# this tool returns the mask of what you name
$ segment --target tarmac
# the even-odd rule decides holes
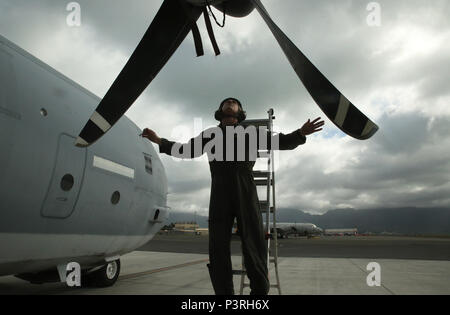
[[[450,239],[399,237],[322,237],[313,239],[299,238],[280,240],[280,255],[278,263],[282,295],[428,295],[432,294],[445,295],[450,294],[450,284],[448,280],[450,272]],[[95,294],[130,295],[214,295],[206,265],[208,261],[207,246],[207,236],[179,235],[160,235],[139,250],[121,257],[122,268],[120,277],[114,286],[107,288],[71,288],[62,283],[54,283],[33,285],[12,276],[0,277],[0,294],[35,294],[90,295]],[[232,244],[233,269],[241,269],[241,257],[239,253],[240,244],[236,239]],[[234,276],[235,292],[239,295],[240,283],[240,276]],[[275,282],[274,264],[270,264],[269,272],[271,283]],[[368,268],[374,261],[379,268],[379,278],[373,277],[377,269]],[[278,288],[271,288],[270,295],[279,295]],[[244,288],[244,294],[249,294],[249,288]]]

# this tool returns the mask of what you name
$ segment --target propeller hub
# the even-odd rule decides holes
[[[251,0],[228,0],[213,5],[214,7],[227,15],[235,17],[244,17],[249,15],[254,9],[255,8]]]

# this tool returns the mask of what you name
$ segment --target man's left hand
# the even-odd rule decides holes
[[[322,121],[320,116],[319,118],[317,118],[311,122],[310,119],[304,124],[300,130],[301,135],[306,136],[317,132],[322,130],[323,128],[320,127],[324,126],[324,121]]]

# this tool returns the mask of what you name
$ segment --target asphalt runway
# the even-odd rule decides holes
[[[356,258],[379,259],[399,259],[422,260],[450,261],[450,238],[401,237],[395,236],[322,236],[314,238],[308,239],[304,237],[291,237],[287,239],[279,239],[279,257],[328,258]],[[183,253],[202,254],[208,254],[208,236],[201,236],[186,234],[157,235],[148,243],[137,250],[144,251]],[[240,255],[241,249],[240,241],[238,237],[233,237],[231,244],[231,249],[232,255]]]
[[[311,294],[316,295],[343,295],[366,294],[370,295],[415,294],[450,294],[450,284],[447,280],[450,272],[450,238],[382,237],[346,237],[292,238],[279,240],[280,256],[278,260],[281,286],[284,294],[293,295]],[[61,282],[35,285],[12,276],[0,277],[0,294],[96,294],[201,295],[210,295],[214,294],[206,264],[208,260],[208,236],[198,236],[186,234],[172,234],[170,235],[158,235],[147,244],[138,250],[121,257],[121,274],[115,286],[104,288],[92,288],[88,287],[72,288]],[[240,242],[237,238],[231,242],[233,269],[241,269]],[[368,266],[374,262],[378,263],[381,280],[380,285],[370,286],[367,281],[371,271]],[[240,276],[234,276],[235,292],[239,292]],[[274,264],[269,267],[269,279],[275,279]],[[273,288],[269,294],[278,295],[277,289]],[[248,288],[243,294],[249,294]]]

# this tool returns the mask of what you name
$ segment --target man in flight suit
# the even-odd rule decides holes
[[[231,128],[237,128],[246,117],[245,113],[240,102],[234,98],[226,98],[220,105],[219,109],[215,112],[215,117],[220,123],[216,130],[205,130],[197,137],[184,144],[174,142],[158,137],[156,133],[148,128],[144,129],[142,136],[159,145],[159,152],[174,156],[186,158],[200,157],[204,152],[208,153],[212,181],[209,208],[209,252],[210,262],[208,266],[213,287],[217,295],[233,295],[234,291],[230,247],[232,226],[236,217],[241,240],[245,266],[249,280],[252,295],[266,295],[270,287],[268,278],[267,257],[267,249],[257,191],[252,172],[256,159],[249,156],[256,156],[256,148],[249,145],[249,141],[245,141],[245,158],[238,158],[238,144],[240,136],[246,136],[226,133]],[[292,150],[306,142],[306,136],[321,130],[324,123],[319,117],[313,121],[308,120],[302,127],[289,134],[267,134],[266,148],[260,148],[260,130],[257,137],[257,149],[267,149]],[[214,149],[208,143],[216,138],[215,132],[223,131],[219,139],[223,138]],[[225,157],[230,148],[234,151],[231,159]],[[278,141],[273,141],[274,137],[278,137]]]

